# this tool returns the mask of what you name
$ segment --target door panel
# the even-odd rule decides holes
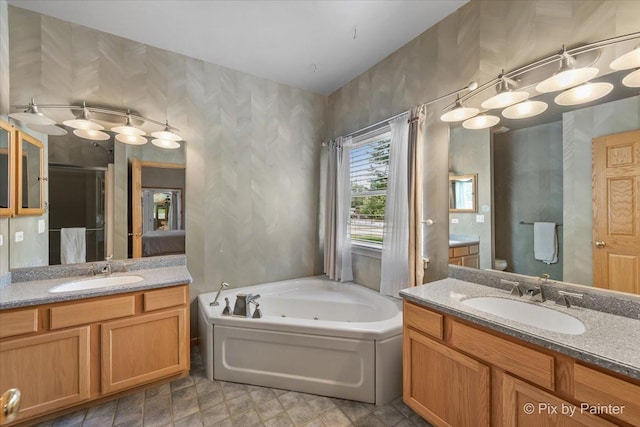
[[[634,131],[601,137],[593,140],[592,148],[593,154],[593,202],[594,286],[615,290],[640,294],[640,131]]]

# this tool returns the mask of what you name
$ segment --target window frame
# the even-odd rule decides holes
[[[389,151],[388,155],[390,156],[391,138],[391,128],[389,124],[385,124],[379,128],[356,137],[352,138],[351,151],[359,147],[370,144],[383,139],[389,139]],[[351,222],[350,224],[350,234],[349,239],[353,253],[374,258],[381,258],[382,248],[382,242],[378,243],[355,239],[351,238]],[[384,190],[375,190],[373,195],[382,195],[387,196],[388,188]],[[353,190],[349,199],[352,201],[354,196]],[[351,172],[351,157],[350,159],[350,174]],[[384,237],[384,225],[383,227],[383,239]],[[385,201],[385,211],[386,209],[386,199]],[[387,177],[388,180],[388,172]]]

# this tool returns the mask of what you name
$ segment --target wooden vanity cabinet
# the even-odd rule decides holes
[[[469,245],[450,247],[449,250],[449,264],[457,265],[466,267],[475,268],[479,268],[479,244],[475,243]]]
[[[403,399],[408,406],[436,426],[510,426],[606,427],[619,426],[640,426],[640,381],[625,377],[598,367],[591,367],[570,357],[464,321],[453,316],[429,309],[405,300],[403,310]]]
[[[16,423],[148,384],[165,378],[169,379],[187,375],[189,370],[189,327],[188,284],[178,286],[63,302],[32,307],[0,311],[0,391],[18,387],[22,394],[22,405]]]

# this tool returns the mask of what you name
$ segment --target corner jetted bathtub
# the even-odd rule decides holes
[[[215,299],[216,292],[199,295],[199,340],[208,378],[277,388],[379,404],[385,404],[402,395],[402,316],[400,300],[383,296],[360,285],[334,282],[323,276],[312,277],[264,284],[222,291],[219,306],[209,306]],[[221,315],[225,304],[224,297],[229,298],[232,313],[237,294],[261,294],[258,300],[263,317],[258,319]]]

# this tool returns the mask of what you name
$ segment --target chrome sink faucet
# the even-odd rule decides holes
[[[544,293],[541,287],[539,286],[528,288],[525,295],[530,296],[532,301],[536,300],[536,296],[539,302],[545,302],[546,300]]]
[[[111,261],[113,257],[113,255],[109,255],[105,257],[106,265],[102,268],[101,273],[107,275],[111,275],[112,273],[112,265]]]

